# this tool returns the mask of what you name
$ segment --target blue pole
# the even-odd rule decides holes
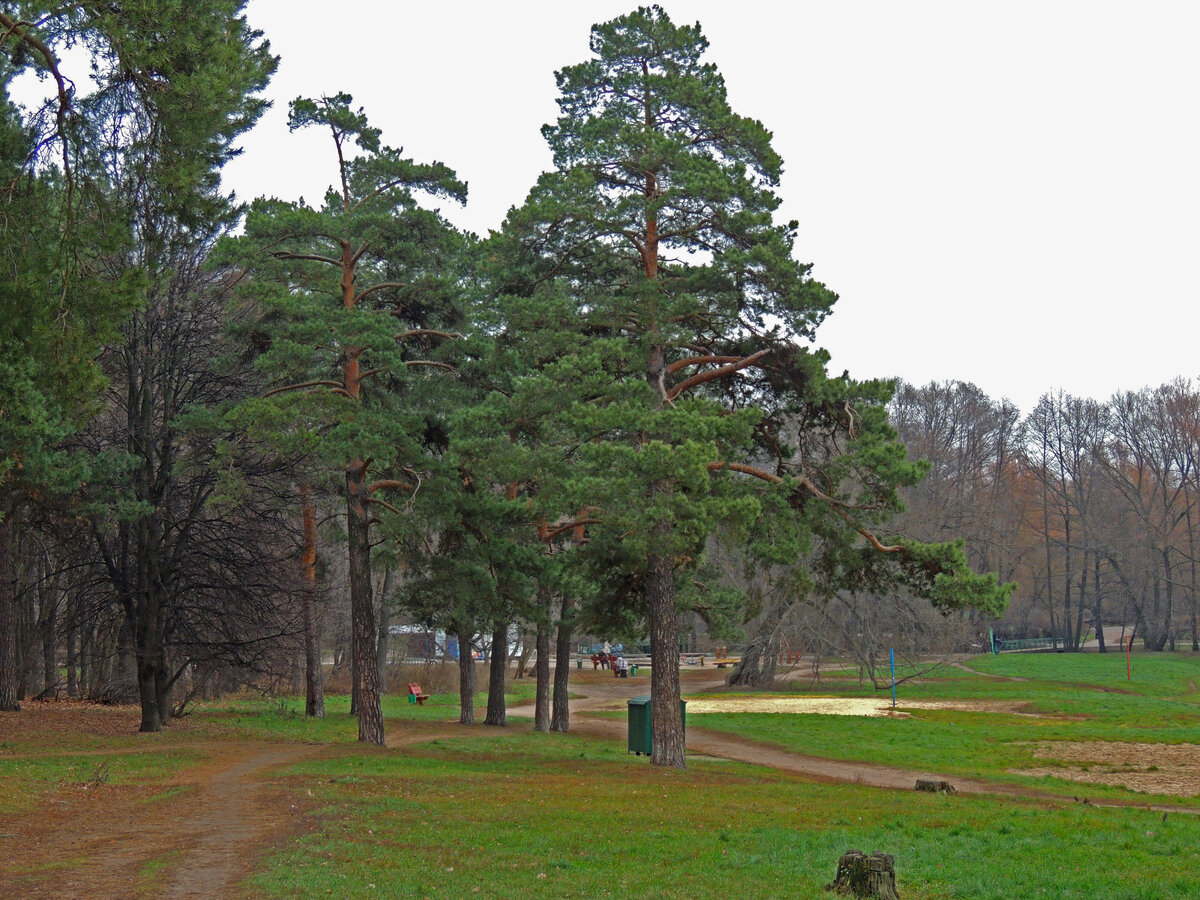
[[[894,648],[889,651],[890,655],[890,659],[892,683],[892,706],[894,709],[896,705],[895,684],[895,671],[894,652]]]
[[[990,647],[992,655],[996,655],[997,651],[995,639],[994,634],[994,628],[989,627],[989,635]]]

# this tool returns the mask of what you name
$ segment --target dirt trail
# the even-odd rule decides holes
[[[917,779],[949,780],[962,792],[1026,796],[1044,796],[1037,792],[1002,784],[946,776],[938,773],[905,769],[867,763],[840,761],[794,753],[746,740],[723,732],[709,731],[697,726],[692,719],[687,727],[687,749],[689,757],[704,756],[762,765],[831,782],[849,782],[887,788],[913,789]],[[624,710],[628,699],[648,692],[648,684],[644,681],[613,679],[614,684],[589,684],[577,690],[587,692],[587,697],[572,701],[572,721],[572,731],[612,739],[621,739],[626,733],[626,720],[588,715],[588,712]],[[687,693],[699,693],[723,686],[723,679],[688,672],[684,685]]]
[[[206,761],[164,784],[136,788],[107,784],[75,785],[57,794],[34,813],[0,817],[0,856],[7,861],[0,873],[0,894],[5,900],[99,898],[119,900],[151,896],[176,900],[235,896],[237,883],[252,871],[257,852],[301,824],[303,814],[287,801],[283,785],[272,782],[267,770],[315,755],[323,749],[317,745],[222,740],[189,742],[186,747],[205,753]]]
[[[238,745],[241,758],[227,756],[191,800],[193,815],[188,816],[182,835],[188,848],[160,896],[169,900],[182,900],[231,896],[238,882],[250,872],[256,851],[272,836],[287,828],[297,808],[282,797],[272,797],[268,786],[261,781],[265,770],[292,763],[313,755],[318,748],[307,745],[283,744]]]
[[[698,727],[692,719],[687,726],[687,752],[689,757],[708,757],[760,765],[826,782],[845,782],[890,789],[914,790],[917,780],[949,781],[958,792],[1035,799],[1061,805],[1075,803],[1075,799],[1012,784],[863,762],[837,760],[796,753],[751,741],[725,732],[711,731]],[[623,740],[627,732],[627,722],[622,718],[600,717],[588,713],[625,710],[627,699],[649,693],[648,679],[606,680],[600,683],[580,685],[576,690],[587,695],[571,702],[571,728],[573,732],[613,740]],[[699,671],[682,672],[684,694],[702,693],[724,686],[723,680]],[[1093,806],[1112,807],[1135,806],[1191,814],[1200,814],[1196,808],[1170,805],[1149,806],[1135,801],[1089,801]]]

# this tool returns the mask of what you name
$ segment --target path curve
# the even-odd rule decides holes
[[[200,900],[231,895],[240,881],[253,869],[255,851],[286,824],[297,807],[280,798],[270,798],[263,775],[266,770],[294,763],[316,755],[321,747],[307,744],[247,743],[236,745],[238,751],[222,758],[220,766],[203,773],[207,778],[193,797],[184,835],[189,847],[160,895],[167,900]]]
[[[958,792],[1040,800],[1058,805],[1070,805],[1078,801],[1074,798],[1014,784],[864,762],[839,760],[797,753],[723,732],[704,729],[695,725],[693,720],[687,727],[687,756],[723,759],[768,767],[829,783],[852,783],[887,789],[914,790],[917,780],[948,781]],[[571,700],[571,732],[620,741],[627,735],[627,722],[623,719],[598,716],[592,713],[625,710],[628,698],[649,693],[647,680],[619,680],[614,678],[612,683],[577,685],[576,690],[587,695]],[[1133,801],[1086,801],[1096,807],[1133,807],[1200,815],[1200,809],[1171,805],[1150,805]],[[723,687],[725,681],[691,671],[685,685],[685,694],[702,693]]]

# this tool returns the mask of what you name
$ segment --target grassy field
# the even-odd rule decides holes
[[[1192,815],[1048,801],[890,791],[854,785],[820,785],[766,770],[715,761],[693,761],[686,772],[658,772],[614,745],[557,736],[485,733],[406,748],[402,753],[356,753],[299,767],[289,776],[315,792],[317,828],[268,860],[253,884],[264,896],[425,897],[820,897],[840,854],[851,847],[895,853],[902,896],[909,898],[1192,898],[1200,896],[1200,819]],[[731,731],[809,753],[984,777],[1078,796],[1082,785],[1065,779],[1011,775],[1008,769],[1047,764],[1032,749],[1044,741],[1200,741],[1200,662],[1190,657],[1137,658],[1135,680],[1127,682],[1120,656],[1012,655],[971,661],[978,674],[946,667],[899,690],[903,699],[962,699],[1029,703],[1028,714],[920,710],[905,719],[802,715],[732,714],[693,716],[690,725]],[[1195,801],[1088,783],[1085,795],[1096,799],[1197,805]],[[855,679],[828,679],[805,688],[808,693],[863,695]],[[431,715],[401,708],[398,715]]]
[[[1125,656],[1114,654],[1022,654],[978,658],[969,662],[974,674],[957,667],[941,667],[927,678],[901,684],[896,693],[900,709],[908,701],[949,700],[1022,705],[1018,712],[912,709],[904,719],[750,713],[696,715],[689,720],[695,726],[730,732],[798,752],[839,759],[872,762],[1026,785],[1073,796],[1080,794],[1082,781],[1090,798],[1182,802],[1200,808],[1200,781],[1191,797],[1165,796],[1154,792],[1155,777],[1141,778],[1151,788],[1135,791],[1085,780],[1086,773],[1148,775],[1160,770],[1144,750],[1119,748],[1126,744],[1173,745],[1200,742],[1200,658],[1162,655],[1138,657],[1134,677],[1127,681]],[[796,693],[830,696],[891,696],[859,687],[857,679],[843,676],[799,683]],[[1097,751],[1090,759],[1060,760],[1052,752],[1057,742],[1092,743]],[[1019,775],[1013,772],[1034,769],[1059,769],[1064,777]],[[1200,757],[1197,753],[1195,776],[1200,780]]]
[[[241,701],[202,708],[181,735],[155,736],[157,747],[108,759],[101,739],[80,737],[83,754],[67,734],[37,758],[29,741],[0,742],[0,790],[12,821],[26,796],[40,797],[91,777],[103,762],[107,779],[148,785],[158,805],[172,800],[152,787],[164,774],[194,763],[185,744],[201,735],[226,740],[308,741],[325,745],[318,756],[283,770],[283,791],[303,814],[295,833],[261,857],[244,891],[251,898],[598,897],[645,898],[820,898],[839,857],[847,848],[894,853],[901,896],[908,900],[955,898],[1200,898],[1200,817],[1181,810],[1165,814],[1141,804],[1197,805],[1195,799],[1141,794],[1122,788],[1010,773],[1037,761],[1030,750],[1040,742],[1200,742],[1200,659],[1181,656],[1134,657],[1134,680],[1128,682],[1120,656],[1016,655],[970,660],[974,673],[947,667],[900,688],[900,698],[1028,702],[1030,715],[955,710],[919,711],[905,719],[802,715],[720,714],[689,716],[689,727],[721,729],[810,753],[984,778],[1137,806],[1115,807],[1044,797],[921,794],[849,784],[821,784],[763,768],[707,759],[692,760],[686,771],[662,771],[625,752],[624,742],[532,733],[527,723],[513,718],[507,729],[436,724],[457,718],[457,696],[437,695],[421,707],[390,697],[384,711],[391,728],[428,731],[429,738],[383,750],[358,746],[343,698],[330,698],[326,721],[305,721],[295,702]],[[827,678],[800,686],[804,693],[862,694],[855,678]],[[147,870],[141,890],[151,897],[159,873]],[[127,736],[112,736],[113,747],[128,748]]]

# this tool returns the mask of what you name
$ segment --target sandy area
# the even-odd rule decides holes
[[[1069,764],[1018,770],[1015,774],[1043,777],[1056,777],[1084,783],[1116,785],[1139,791],[1188,797],[1200,796],[1200,744],[1162,744],[1119,742],[1080,742],[1048,741],[1037,744],[1034,756]]]
[[[980,701],[927,701],[899,700],[894,710],[890,698],[828,698],[810,697],[788,698],[783,697],[773,698],[736,697],[727,699],[688,700],[687,715],[710,713],[800,713],[857,716],[906,716],[910,710],[926,710],[947,709],[967,711],[1015,713],[1024,708],[1025,704],[1019,701],[1002,702]]]

